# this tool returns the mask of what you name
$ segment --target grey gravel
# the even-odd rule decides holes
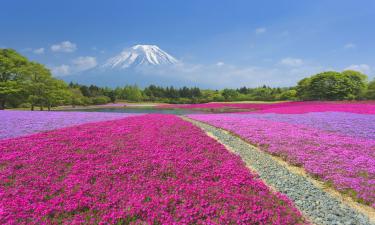
[[[258,173],[261,179],[276,190],[288,196],[308,219],[315,224],[329,225],[336,224],[354,225],[371,224],[375,225],[375,223],[370,222],[368,217],[340,201],[330,194],[324,191],[315,185],[305,177],[290,171],[275,160],[268,154],[258,150],[239,138],[234,136],[229,133],[222,130],[198,121],[183,117],[183,119],[187,120],[198,126],[205,131],[210,133],[218,139],[223,144],[229,147],[242,158],[244,162]]]

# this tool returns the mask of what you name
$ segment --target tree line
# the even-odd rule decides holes
[[[21,107],[33,109],[37,107],[42,110],[61,105],[83,105],[104,104],[121,100],[132,102],[148,101],[153,102],[178,103],[202,103],[216,101],[268,101],[291,100],[358,100],[375,99],[375,80],[369,82],[366,75],[356,71],[349,70],[341,72],[330,71],[317,74],[303,79],[294,87],[275,87],[263,86],[254,88],[244,87],[233,89],[226,88],[221,90],[201,89],[197,87],[165,87],[150,85],[142,89],[136,85],[127,85],[115,88],[101,87],[94,85],[84,85],[73,83],[68,84],[61,80],[54,78],[49,70],[44,65],[29,60],[12,49],[0,49],[0,109]]]

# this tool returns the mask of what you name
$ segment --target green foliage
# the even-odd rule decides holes
[[[367,91],[365,96],[367,97],[365,98],[371,99],[375,99],[375,79],[369,83],[368,86]]]
[[[96,105],[105,104],[110,102],[110,98],[106,96],[102,95],[104,96],[97,96],[92,98],[92,103]]]
[[[361,73],[356,71],[352,71],[348,70],[341,73],[332,71],[325,72],[317,74],[308,78],[305,78],[298,82],[297,89],[296,87],[298,97],[303,100],[347,100],[362,99],[366,90],[367,84],[367,76]]]
[[[278,95],[277,99],[280,100],[297,100],[297,91],[293,89],[289,90],[283,92],[279,95]]]
[[[233,99],[236,99],[234,98],[238,97],[239,93],[236,90],[232,89],[225,89],[222,91],[222,95],[226,101]]]
[[[33,111],[34,106],[39,106],[42,111],[45,106],[50,110],[52,106],[62,105],[67,102],[71,95],[65,82],[53,78],[51,72],[41,64],[35,62],[31,62],[26,58],[22,56],[12,49],[0,49],[0,95],[1,105],[0,109],[4,109],[7,104],[11,107],[16,107],[22,104],[24,106],[29,104]]]
[[[11,49],[0,49],[0,109],[4,109],[7,103],[18,98],[22,96],[22,86],[24,74],[25,69],[23,68],[27,65],[28,61],[27,59],[19,54],[15,51]]]
[[[49,70],[47,69],[41,64],[35,62],[31,62],[26,58],[22,56],[12,49],[0,49],[0,109],[4,109],[6,105],[13,107],[29,105],[33,111],[34,106],[39,106],[42,111],[44,106],[49,109],[53,106],[60,105],[64,103],[70,95],[67,86],[63,81],[53,78]]]
[[[185,87],[179,88],[178,89],[173,87],[174,86],[167,87],[165,88],[153,85],[150,85],[144,89],[143,94],[144,100],[153,101],[161,101],[171,103],[195,103],[200,102],[203,98],[202,93],[200,89],[196,87],[192,88]],[[189,99],[189,101],[185,100]]]
[[[343,75],[348,77],[350,80],[352,84],[352,95],[354,95],[356,99],[361,99],[365,97],[365,94],[367,90],[368,77],[364,74],[360,72],[351,70],[347,70],[342,72]]]
[[[117,94],[117,98],[126,100],[130,101],[135,102],[141,101],[143,98],[142,90],[137,86],[135,85],[128,85],[122,88],[117,88],[115,92]]]

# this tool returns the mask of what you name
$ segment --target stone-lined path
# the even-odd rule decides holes
[[[332,195],[326,192],[312,182],[310,178],[288,169],[270,155],[257,149],[238,137],[235,136],[226,131],[182,116],[182,118],[198,126],[233,152],[237,154],[243,159],[247,166],[257,173],[263,181],[276,190],[288,196],[310,221],[316,224],[332,225],[337,224],[354,225],[371,224],[375,225],[374,218],[369,219],[369,216],[364,214],[344,203]]]

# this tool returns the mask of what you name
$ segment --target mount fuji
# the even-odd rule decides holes
[[[196,86],[197,84],[194,80],[186,79],[182,76],[181,65],[185,64],[155,45],[137,45],[125,49],[117,55],[109,58],[101,64],[100,68],[87,71],[88,72],[75,74],[61,77],[67,82],[77,82],[81,84],[91,85],[92,84],[104,86],[115,87],[128,84],[136,84],[142,87],[152,84],[163,86],[169,85],[182,86]]]
[[[111,58],[109,58],[103,66],[103,68],[120,69],[133,68],[141,66],[153,66],[170,65],[177,64],[179,61],[175,58],[155,45],[136,45],[132,47],[125,49],[119,54]]]

